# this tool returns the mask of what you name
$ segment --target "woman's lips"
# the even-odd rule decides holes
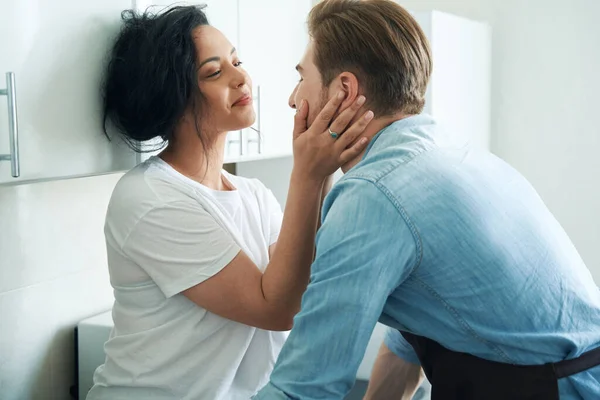
[[[233,102],[233,106],[244,106],[248,105],[252,103],[252,97],[248,95],[246,95],[239,99],[234,103]]]

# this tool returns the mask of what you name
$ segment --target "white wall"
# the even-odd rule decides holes
[[[597,18],[600,13],[600,1],[594,0],[468,0],[397,0],[401,5],[412,10],[436,9],[475,19],[488,21],[493,28],[492,93],[492,151],[507,161],[528,178],[568,233],[599,284],[600,280],[600,217],[600,156],[600,127],[595,117],[600,107],[600,25]]]
[[[596,0],[496,0],[494,54],[494,96],[493,103],[494,135],[493,150],[523,173],[532,183],[571,237],[583,258],[594,275],[596,282],[600,284],[600,188],[600,126],[597,119],[600,107],[600,25],[598,21],[600,2]]]
[[[103,229],[105,212],[112,189],[121,175],[116,174],[97,177],[50,182],[0,188],[0,399],[5,400],[63,400],[70,399],[69,389],[75,382],[75,372],[73,328],[78,321],[110,308],[113,300],[106,263]]]

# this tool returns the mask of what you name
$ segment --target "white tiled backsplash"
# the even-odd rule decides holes
[[[107,269],[103,230],[105,212],[113,188],[122,174],[112,174],[102,176],[11,186],[0,188],[0,399],[5,400],[39,399],[44,400],[70,400],[69,388],[75,383],[73,328],[79,320],[110,308],[113,300]]]

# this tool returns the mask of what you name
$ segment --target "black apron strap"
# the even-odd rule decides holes
[[[600,347],[584,353],[577,358],[561,361],[553,364],[557,379],[559,379],[574,375],[600,365]]]
[[[559,400],[558,383],[553,364],[534,366],[515,365],[490,361],[465,353],[451,351],[433,340],[405,332],[401,332],[404,337],[413,347],[420,361],[424,371],[432,386],[431,399],[436,400]]]
[[[486,360],[469,354],[451,351],[433,340],[406,332],[401,331],[402,335],[413,347],[421,363],[423,369],[432,386],[432,400],[507,400],[559,400],[558,379],[576,374],[596,366],[600,365],[600,347],[585,353],[574,359],[540,365],[516,365]]]

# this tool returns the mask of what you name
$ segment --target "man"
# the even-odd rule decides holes
[[[374,326],[378,320],[390,327],[373,372],[367,397],[381,399],[410,398],[421,378],[421,365],[432,384],[432,399],[565,399],[600,399],[600,292],[574,246],[527,180],[494,155],[455,145],[431,118],[421,114],[432,65],[428,42],[415,20],[400,6],[388,0],[324,0],[310,12],[308,24],[311,41],[297,69],[302,77],[289,102],[293,108],[306,98],[312,122],[326,100],[341,90],[346,94],[342,109],[362,95],[366,96],[365,110],[372,110],[376,116],[364,133],[373,139],[364,154],[344,167],[345,176],[334,186],[323,207],[323,223],[317,238],[317,251],[303,305],[268,383],[254,398],[258,399],[342,399],[351,387]]]

